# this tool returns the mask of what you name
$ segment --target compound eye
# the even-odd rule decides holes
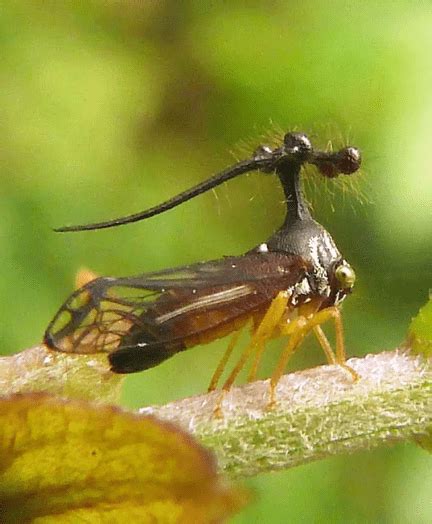
[[[348,263],[343,263],[336,268],[335,272],[335,276],[338,281],[343,289],[351,289],[354,285],[356,277],[355,273],[352,267]]]

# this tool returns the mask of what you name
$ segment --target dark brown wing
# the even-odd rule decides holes
[[[115,354],[132,349],[161,351],[161,361],[163,351],[175,352],[180,350],[185,339],[233,320],[240,316],[258,309],[273,299],[280,290],[287,289],[303,278],[308,266],[298,256],[274,253],[251,253],[238,257],[227,257],[223,259],[129,277],[113,278],[98,278],[73,293],[61,307],[47,328],[44,340],[50,348],[65,352],[90,353],[106,352]]]

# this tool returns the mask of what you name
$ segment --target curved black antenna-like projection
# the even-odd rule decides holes
[[[128,224],[152,217],[171,209],[193,198],[218,186],[223,183],[240,175],[255,170],[264,169],[270,165],[275,160],[271,158],[253,158],[248,160],[240,162],[218,173],[210,178],[187,190],[158,205],[137,213],[103,222],[90,224],[80,225],[66,226],[54,229],[55,232],[72,232],[102,229]]]
[[[290,163],[300,168],[303,164],[308,163],[315,165],[322,176],[331,178],[344,174],[350,175],[359,169],[361,162],[360,151],[354,147],[347,147],[336,152],[314,151],[309,139],[304,133],[286,133],[283,143],[279,148],[272,149],[267,146],[259,146],[251,158],[237,163],[214,175],[208,179],[160,204],[143,211],[133,214],[103,222],[81,225],[64,226],[53,230],[57,232],[73,232],[103,229],[128,224],[149,218],[169,210],[242,174],[257,170],[266,173],[277,172],[277,168],[282,164]]]

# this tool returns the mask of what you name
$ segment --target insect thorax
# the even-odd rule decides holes
[[[325,299],[331,299],[332,304],[337,304],[345,298],[346,292],[342,290],[334,276],[335,268],[340,264],[345,263],[330,234],[319,224],[312,219],[291,222],[288,228],[286,224],[270,238],[266,245],[269,251],[281,251],[300,256],[311,267],[304,277],[288,290],[292,296],[291,302],[294,306],[301,302],[306,302],[312,297],[321,297]],[[263,250],[261,245],[259,249]]]

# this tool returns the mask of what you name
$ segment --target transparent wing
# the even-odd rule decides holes
[[[47,328],[44,341],[48,346],[61,351],[83,353],[111,352],[137,345],[136,341],[145,338],[147,346],[172,344],[229,321],[265,305],[282,289],[287,289],[298,281],[308,269],[302,258],[280,253],[250,253],[239,257],[233,257],[129,277],[112,278],[106,277],[96,279],[72,293],[59,310]]]

